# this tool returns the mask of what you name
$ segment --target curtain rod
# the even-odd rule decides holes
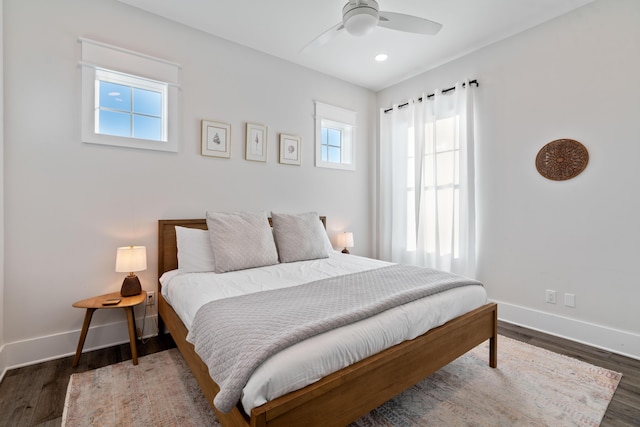
[[[479,88],[479,84],[476,78],[473,80],[469,81],[469,86],[474,85]],[[445,94],[451,91],[455,91],[455,87],[449,87],[451,88],[443,89],[441,94]],[[398,105],[398,109],[402,108],[410,104],[407,101],[406,103]],[[385,109],[384,112],[385,114],[393,110],[393,107],[387,109]],[[435,96],[435,94],[430,94],[425,97],[429,98]],[[421,96],[418,100],[420,102],[424,101],[422,97]],[[463,89],[466,85],[466,83],[463,83],[462,85]]]

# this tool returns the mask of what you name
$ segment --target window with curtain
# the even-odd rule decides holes
[[[472,277],[475,273],[475,214],[473,145],[474,141],[472,88],[467,84],[456,84],[454,91],[448,91],[445,95],[440,90],[432,97],[423,96],[424,102],[410,102],[402,108],[395,107],[387,112],[381,111],[379,232],[380,238],[379,254],[381,258],[396,262],[409,263],[457,273]]]

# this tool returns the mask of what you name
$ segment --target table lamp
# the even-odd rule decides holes
[[[354,246],[353,232],[343,232],[339,237],[339,245],[344,247],[343,248],[342,253],[348,254],[350,253],[348,249],[347,248],[355,247]]]
[[[146,252],[146,246],[129,246],[125,247],[119,247],[117,250],[115,272],[127,272],[130,274],[124,278],[120,293],[124,297],[137,295],[141,293],[141,284],[134,272],[143,271],[147,269]]]

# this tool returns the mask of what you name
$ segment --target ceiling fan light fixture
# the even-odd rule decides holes
[[[350,2],[345,5],[343,9],[343,23],[344,27],[349,34],[356,36],[363,36],[368,34],[377,26],[379,18],[378,4],[375,0],[370,0],[366,2],[362,1]]]
[[[358,36],[364,36],[372,32],[374,28],[378,26],[387,29],[425,35],[435,35],[441,30],[442,24],[415,16],[386,11],[380,11],[378,2],[374,0],[350,0],[342,7],[342,20],[315,38],[299,52],[304,53],[322,46],[345,30],[351,35]]]

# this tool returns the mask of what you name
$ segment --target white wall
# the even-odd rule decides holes
[[[484,282],[491,298],[498,301],[501,318],[640,358],[640,281],[635,268],[640,258],[640,229],[638,225],[640,169],[639,89],[640,61],[640,3],[636,0],[600,0],[559,18],[380,92],[377,101],[380,108],[403,102],[421,92],[446,87],[467,77],[478,79],[477,102],[479,136],[477,142],[478,246],[478,278]],[[537,174],[534,163],[537,152],[546,143],[559,138],[571,138],[582,142],[589,150],[590,160],[586,170],[576,178],[563,182],[550,181]],[[558,291],[558,303],[554,305],[544,303],[545,288]],[[564,307],[564,293],[576,294],[576,308]]]
[[[138,274],[146,290],[156,290],[157,218],[202,218],[206,210],[272,210],[294,212],[314,210],[327,216],[330,234],[349,228],[356,236],[356,254],[370,255],[370,158],[373,142],[375,93],[156,17],[113,0],[5,0],[4,5],[5,27],[5,210],[4,340],[8,348],[7,364],[13,366],[74,352],[84,313],[70,306],[74,301],[94,295],[119,290],[123,275],[114,272],[115,247],[131,244],[147,245],[149,270]],[[180,150],[177,154],[84,144],[80,139],[80,100],[79,35],[181,63],[182,70]],[[358,111],[357,172],[314,168],[314,99]],[[200,156],[200,120],[223,121],[232,124],[232,160]],[[127,338],[123,312],[96,312],[85,348],[104,346]],[[244,161],[244,127],[246,121],[268,125],[268,163]],[[303,139],[301,167],[278,164],[278,133],[300,134]]]

